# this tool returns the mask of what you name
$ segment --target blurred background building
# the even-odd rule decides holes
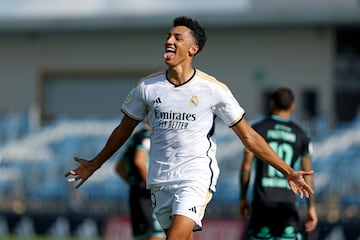
[[[127,187],[113,172],[116,155],[80,189],[75,191],[65,180],[63,176],[68,169],[76,166],[72,156],[91,157],[101,149],[110,133],[121,117],[120,108],[128,92],[141,77],[165,67],[162,56],[165,38],[174,18],[183,15],[198,19],[207,30],[208,43],[194,62],[198,68],[213,75],[228,85],[247,113],[246,117],[250,122],[265,114],[267,110],[269,93],[277,86],[289,86],[295,91],[297,108],[294,117],[312,133],[315,149],[314,164],[320,217],[325,222],[335,222],[359,217],[360,189],[358,172],[360,167],[360,2],[356,0],[305,0],[301,1],[277,0],[182,1],[174,2],[161,0],[154,2],[139,0],[87,0],[69,1],[22,0],[0,1],[0,211],[10,215],[23,216],[29,213],[63,215],[72,212],[95,214],[100,218],[114,214],[127,215],[126,204],[119,204],[127,200]],[[220,123],[217,132],[219,148],[218,156],[222,171],[219,181],[218,191],[208,212],[208,216],[233,218],[238,215],[237,204],[239,194],[238,177],[242,147],[234,138],[234,134]]]

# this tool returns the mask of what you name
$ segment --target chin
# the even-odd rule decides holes
[[[176,66],[170,62],[172,61],[170,60],[165,60],[165,64],[169,66],[169,67],[174,66]]]

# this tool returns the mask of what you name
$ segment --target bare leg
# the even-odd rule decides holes
[[[187,217],[180,215],[173,215],[172,218],[172,222],[170,228],[165,230],[166,236],[167,236],[166,240],[193,240],[193,232],[192,232],[194,228],[196,223],[194,221]]]

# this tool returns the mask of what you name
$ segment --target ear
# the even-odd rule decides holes
[[[290,111],[293,112],[295,108],[295,103],[292,103],[291,108],[290,106]]]
[[[190,56],[194,56],[198,53],[199,49],[199,46],[196,44],[192,45],[192,46],[189,50],[189,52]]]

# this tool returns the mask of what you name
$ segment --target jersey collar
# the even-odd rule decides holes
[[[196,68],[195,70],[194,68],[194,72],[190,78],[183,83],[179,85],[176,85],[170,81],[167,77],[167,72],[166,70],[165,77],[166,75],[166,80],[175,87],[179,87],[184,85],[188,83],[193,79],[197,72]]]
[[[289,122],[290,120],[291,119],[281,117],[276,115],[271,115],[271,118],[278,121],[285,122]]]

